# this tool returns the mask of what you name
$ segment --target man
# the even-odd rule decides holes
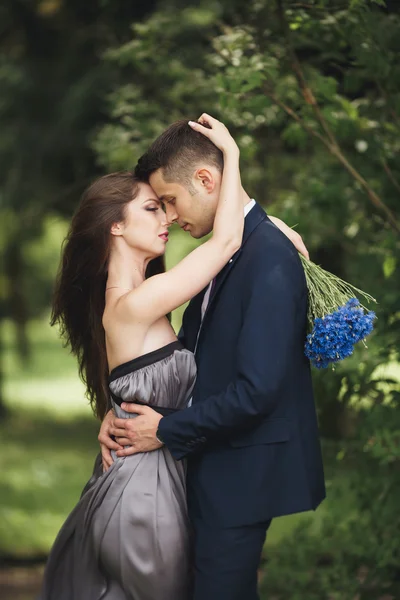
[[[104,422],[99,437],[106,460],[108,448],[115,447],[109,436],[114,434],[120,444],[132,446],[116,453],[120,456],[156,449],[164,443],[176,459],[188,458],[187,491],[189,514],[193,525],[195,569],[194,600],[253,600],[257,598],[257,571],[267,530],[273,517],[316,508],[325,496],[323,470],[309,364],[304,355],[304,344],[306,333],[307,291],[304,273],[295,247],[273,224],[259,205],[243,191],[243,203],[246,216],[242,247],[210,285],[191,301],[183,317],[183,326],[179,336],[187,348],[195,353],[198,370],[197,382],[187,409],[163,418],[149,408],[133,404],[123,405],[126,411],[140,414],[136,419],[114,419],[110,413]],[[177,122],[167,129],[140,160],[137,169],[138,176],[151,185],[164,204],[169,222],[176,222],[197,239],[212,231],[224,163],[220,151],[185,122]]]

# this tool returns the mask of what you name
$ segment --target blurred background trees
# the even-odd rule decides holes
[[[55,390],[62,380],[64,397],[79,396],[70,406],[82,402],[72,361],[58,346],[46,323],[62,236],[82,190],[98,174],[132,166],[150,143],[169,123],[180,118],[196,118],[204,110],[224,120],[240,142],[244,186],[268,211],[296,226],[306,241],[313,260],[372,294],[378,301],[376,331],[367,345],[333,371],[315,372],[314,379],[328,475],[328,501],[314,519],[278,520],[272,533],[273,550],[267,556],[266,597],[302,599],[391,599],[400,594],[399,541],[400,520],[396,506],[400,490],[399,344],[400,334],[400,201],[400,7],[397,1],[369,0],[243,0],[163,1],[142,3],[102,0],[80,3],[75,0],[5,1],[0,9],[2,56],[0,66],[0,216],[2,261],[0,311],[6,381],[4,406],[14,419],[13,404],[31,398],[30,410],[42,412],[48,379],[45,364],[53,369]],[[179,231],[174,233],[167,260],[172,265],[195,244]],[[45,551],[56,528],[55,523],[46,535],[34,548]],[[49,464],[45,464],[52,486],[60,463]],[[71,506],[84,480],[83,471],[71,493]],[[1,551],[26,553],[30,549],[4,546]],[[57,507],[58,523],[70,506]],[[19,527],[14,517],[8,517],[8,528]],[[178,327],[181,311],[177,311],[173,321]]]
[[[2,280],[1,316],[12,320],[19,354],[23,362],[29,360],[30,350],[26,327],[29,319],[41,315],[49,306],[59,241],[51,247],[47,247],[46,233],[51,236],[50,222],[57,216],[70,216],[82,191],[95,176],[100,173],[90,142],[95,129],[107,119],[104,99],[113,86],[113,68],[102,57],[107,48],[128,39],[130,24],[143,17],[153,6],[152,2],[141,5],[118,2],[63,2],[59,0],[28,1],[24,0],[5,0],[0,7],[1,39],[0,86],[1,92],[0,115],[1,138],[0,142],[1,256],[3,265]],[[31,252],[30,244],[43,241],[42,252]]]

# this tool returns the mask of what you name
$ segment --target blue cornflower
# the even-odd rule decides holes
[[[356,298],[351,298],[344,306],[340,306],[337,310],[321,318],[315,318],[312,332],[307,336],[307,340],[305,346],[305,354],[310,360],[312,364],[318,368],[326,368],[330,363],[334,363],[344,359],[352,354],[356,343],[366,338],[373,331],[373,321],[376,315],[372,310],[366,313]]]

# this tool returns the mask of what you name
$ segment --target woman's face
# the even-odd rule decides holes
[[[120,233],[129,247],[139,251],[147,257],[153,258],[164,254],[166,245],[168,241],[168,226],[166,217],[161,204],[152,188],[147,184],[141,183],[139,187],[139,193],[136,198],[126,205],[124,222],[117,224],[120,229]]]

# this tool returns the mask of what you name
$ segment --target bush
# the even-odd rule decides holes
[[[400,514],[398,508],[400,493],[400,418],[397,396],[389,404],[376,406],[362,414],[358,439],[348,444],[338,455],[344,470],[349,469],[352,474],[350,484],[356,502],[354,511],[348,514],[340,496],[341,491],[338,485],[330,492],[338,497],[334,508],[324,520],[320,531],[317,535],[311,532],[310,523],[304,522],[287,538],[280,543],[267,558],[266,573],[262,583],[262,597],[277,600],[393,600],[400,597]]]

